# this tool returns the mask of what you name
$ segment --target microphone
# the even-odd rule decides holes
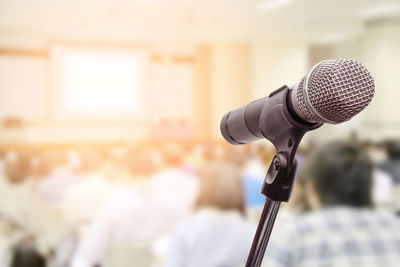
[[[261,98],[228,113],[222,118],[220,126],[221,132],[225,140],[234,145],[245,144],[263,138],[269,138],[273,131],[279,131],[281,116],[273,117],[271,111],[280,106],[285,118],[291,125],[304,131],[315,129],[324,123],[337,124],[347,121],[363,110],[371,101],[374,95],[374,79],[366,67],[356,61],[348,59],[329,59],[316,64],[301,81],[290,88],[284,86],[273,92],[267,97]],[[282,92],[285,94],[284,99],[273,96]],[[272,126],[276,129],[266,129]]]

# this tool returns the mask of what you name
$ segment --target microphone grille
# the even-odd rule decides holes
[[[374,93],[374,80],[370,72],[362,65],[354,60],[344,59],[324,60],[314,67],[308,75],[302,79],[298,86],[297,95],[297,100],[299,108],[307,120],[315,122],[324,122],[336,124],[346,121],[350,119],[364,109],[372,100]]]

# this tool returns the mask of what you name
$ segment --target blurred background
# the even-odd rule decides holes
[[[0,156],[1,160],[0,193],[0,266],[162,266],[167,262],[171,234],[182,219],[187,218],[199,204],[202,194],[210,194],[199,177],[216,176],[224,180],[227,174],[238,175],[241,182],[230,203],[211,204],[221,207],[232,204],[244,217],[242,223],[248,225],[251,239],[264,200],[259,192],[266,170],[274,153],[273,146],[266,139],[244,147],[233,147],[223,140],[219,130],[219,122],[224,113],[268,94],[284,84],[290,86],[298,82],[315,63],[328,58],[348,58],[358,60],[372,72],[376,83],[375,97],[366,110],[348,122],[338,125],[326,125],[306,135],[299,149],[300,162],[307,161],[307,155],[322,143],[334,140],[345,140],[360,144],[367,149],[377,169],[385,163],[394,162],[381,180],[374,184],[373,195],[375,206],[394,213],[400,210],[399,193],[395,192],[399,184],[400,116],[398,74],[400,67],[400,0],[338,0],[332,1],[310,0],[169,0],[102,0],[98,1],[0,0]],[[211,165],[220,164],[225,173],[218,173]],[[242,204],[233,205],[242,198]]]

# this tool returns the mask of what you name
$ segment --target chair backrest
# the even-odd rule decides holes
[[[154,267],[154,256],[152,250],[151,244],[138,244],[126,243],[122,243],[113,246],[109,251],[105,264],[105,267],[127,267],[125,266],[134,267]]]

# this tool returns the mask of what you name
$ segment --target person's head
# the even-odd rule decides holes
[[[89,174],[94,172],[98,172],[101,168],[103,163],[102,155],[98,151],[91,149],[86,149],[79,152],[79,161],[80,161],[79,165],[78,172],[82,174]]]
[[[169,167],[181,167],[183,163],[183,159],[185,154],[185,152],[183,148],[177,144],[173,143],[168,143],[162,146],[160,153],[161,152],[162,159],[164,164]]]
[[[217,162],[213,163],[210,163],[202,167],[199,173],[200,191],[195,206],[197,209],[207,207],[215,208],[219,210],[230,211],[238,211],[243,214],[245,209],[244,191],[242,183],[240,179],[240,174],[237,168],[232,164]]]
[[[248,156],[248,152],[245,148],[244,146],[238,146],[226,145],[225,147],[224,156],[224,160],[229,163],[233,164],[239,168],[240,168],[244,167],[249,157]]]
[[[201,152],[203,159],[207,162],[216,161],[216,144],[210,142],[206,142],[199,146],[200,150],[201,148]]]
[[[329,207],[336,206],[367,207],[372,206],[371,194],[372,180],[372,164],[365,152],[355,145],[339,142],[334,142],[324,146],[313,154],[308,165],[308,179],[306,183],[307,191],[307,197],[311,208]]]
[[[143,148],[141,149],[137,149],[128,154],[124,162],[125,167],[131,176],[136,177],[145,178],[143,177],[148,177],[152,174],[157,170],[157,166],[156,161],[152,152],[148,149]]]
[[[5,173],[10,183],[14,184],[18,184],[24,182],[31,174],[32,170],[31,157],[30,153],[26,152],[9,152],[6,157],[5,164]]]

